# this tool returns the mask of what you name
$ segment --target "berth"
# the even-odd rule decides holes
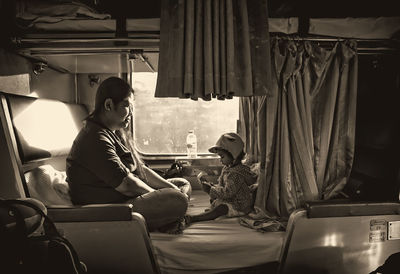
[[[141,36],[148,35],[158,39],[160,28],[160,18],[134,18],[122,17],[126,22],[114,18],[109,14],[100,12],[80,2],[58,3],[42,2],[40,5],[22,1],[18,1],[16,17],[21,36],[26,37],[38,35],[44,36],[55,37],[58,35],[67,35],[81,37],[97,37],[106,36],[118,38]],[[400,29],[400,17],[366,17],[358,18],[354,17],[340,18],[309,18],[306,22],[309,26],[305,29],[301,29],[304,22],[299,23],[299,20],[304,20],[304,18],[293,17],[281,18],[275,18],[273,17],[268,20],[270,33],[309,35],[361,39],[388,39],[393,38]]]
[[[332,274],[355,273],[371,273],[391,255],[399,251],[399,239],[400,203],[370,203],[343,201],[328,201],[308,203],[305,208],[299,209],[290,215],[286,231],[262,233],[240,225],[237,218],[221,218],[211,221],[195,223],[177,235],[148,232],[143,217],[139,214],[133,213],[128,204],[74,206],[42,199],[48,208],[49,215],[55,221],[57,226],[71,242],[92,273],[162,273],[166,274],[181,273],[255,273],[255,268],[264,273],[328,273]],[[34,196],[31,184],[34,170],[41,169],[43,174],[50,175],[39,180],[40,185],[50,183],[50,188],[57,181],[68,150],[65,146],[55,147],[38,147],[29,138],[39,135],[71,141],[56,134],[64,132],[55,129],[52,124],[43,124],[49,115],[56,119],[69,117],[71,125],[79,125],[81,120],[87,113],[84,106],[77,104],[68,104],[59,101],[0,93],[0,103],[1,136],[5,142],[0,142],[0,151],[1,161],[5,167],[0,175],[1,182],[0,189],[3,198]],[[190,204],[189,213],[201,213],[208,205],[207,194],[194,190]],[[33,104],[48,104],[42,111],[29,112],[35,109]],[[54,188],[55,195],[61,195],[64,188]],[[394,225],[395,229],[388,229],[388,225]]]

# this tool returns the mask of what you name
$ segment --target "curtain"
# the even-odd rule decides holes
[[[210,100],[212,98],[225,99],[234,96],[241,96],[264,95],[268,94],[271,75],[270,48],[268,25],[267,4],[266,0],[255,1],[251,0],[166,0],[161,2],[159,63],[158,76],[155,97],[172,97]]]
[[[272,46],[272,78],[270,95],[240,99],[241,126],[242,134],[245,138],[246,152],[260,163],[260,174],[258,180],[258,189],[255,204],[256,211],[266,213],[270,216],[288,217],[293,210],[302,206],[305,201],[332,198],[342,190],[350,174],[354,155],[355,125],[358,62],[355,41],[336,42],[331,50],[325,49],[310,41],[293,41],[285,39],[276,39]],[[255,131],[257,136],[252,135]]]

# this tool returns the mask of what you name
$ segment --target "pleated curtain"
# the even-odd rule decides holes
[[[358,59],[356,52],[356,45],[354,41],[338,42],[330,49],[320,47],[316,42],[278,39],[272,45],[272,83],[270,96],[263,96],[240,99],[240,110],[242,135],[245,139],[246,151],[254,162],[260,162],[259,183],[255,205],[256,210],[270,216],[288,217],[294,210],[304,205],[305,201],[328,199],[336,196],[343,188],[351,172],[354,154]]]
[[[224,99],[236,96],[244,96],[265,95],[269,93],[269,87],[271,76],[270,49],[268,26],[267,1],[239,0],[162,0],[161,4],[160,29],[159,66],[155,97],[172,97],[210,100],[212,98]]]

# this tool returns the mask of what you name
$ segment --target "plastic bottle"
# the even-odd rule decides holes
[[[197,156],[197,138],[195,134],[194,135],[194,130],[189,130],[186,140],[187,150],[187,154],[188,158],[196,158]]]

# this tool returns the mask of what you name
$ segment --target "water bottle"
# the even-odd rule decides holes
[[[197,138],[195,134],[194,135],[194,130],[189,130],[186,140],[187,150],[187,154],[188,158],[196,158],[197,156]]]

